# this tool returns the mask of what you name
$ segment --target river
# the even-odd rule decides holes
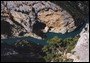
[[[5,39],[1,39],[1,43],[5,42],[6,43],[10,45],[14,44],[20,40],[27,40],[29,42],[33,42],[39,45],[43,45],[43,46],[48,44],[46,40],[37,39],[32,37],[20,37],[22,38],[18,37],[20,38],[17,37],[15,38],[11,38]],[[53,38],[54,36],[58,36],[58,37],[63,39],[66,38],[73,37],[80,33],[84,27],[85,25],[85,23],[83,23],[83,24],[73,31],[68,33],[63,34],[59,33],[55,33],[51,32],[46,33],[47,39]]]

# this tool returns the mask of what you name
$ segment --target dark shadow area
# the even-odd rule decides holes
[[[76,21],[75,19],[75,26],[78,27],[74,30],[77,30],[81,28],[85,23],[86,25],[86,22],[85,21],[81,19],[77,19]]]
[[[19,33],[19,36],[22,36],[28,32],[23,32],[23,31]]]
[[[1,34],[5,34],[9,36],[11,36],[11,33],[12,29],[11,31],[12,26],[12,24],[11,26],[8,22],[4,21],[1,21]]]
[[[2,42],[0,43],[2,44],[1,47],[1,53],[2,51],[1,56],[2,54],[1,58],[1,62],[41,62],[45,61],[41,56],[45,55],[44,54],[41,49],[44,45],[48,45],[47,40],[42,40],[30,37],[26,37],[16,38],[18,37],[15,38],[1,39]],[[53,38],[51,37],[57,36],[63,39],[66,38],[73,37],[80,33],[82,30],[84,26],[85,28],[85,24],[87,23],[84,23],[78,30],[78,28],[72,32],[63,34],[58,33],[54,33],[50,32],[46,33],[48,39]],[[25,40],[29,42],[30,44],[31,42],[31,45],[26,47],[27,46],[17,46],[17,47],[12,45],[14,45],[14,44],[19,42],[21,40]],[[5,56],[3,55],[7,53],[8,53],[13,55],[7,55]],[[18,54],[12,54],[14,52],[13,51],[17,52]],[[36,45],[32,45],[32,43],[34,44]],[[4,43],[6,44],[3,44]]]
[[[19,41],[17,40],[26,40],[30,42],[30,41],[39,45],[44,45],[42,46],[49,44],[45,41],[47,40],[42,40],[31,37],[20,37],[22,38],[15,37],[15,38],[1,39],[2,42],[6,42],[6,43],[10,44],[10,45],[15,43]],[[79,27],[81,28],[76,28],[74,31],[67,33],[64,34],[58,33],[49,32],[45,34],[47,37],[46,39],[49,39],[55,36],[57,36],[64,39],[65,38],[73,37],[80,33],[85,26],[87,24],[85,23],[81,26]]]
[[[5,43],[2,43],[1,46],[1,62],[45,62],[45,60],[41,57],[45,54],[42,50],[42,46],[30,43],[27,47],[27,45],[25,46],[20,46],[22,45],[18,46],[14,45],[9,45]]]
[[[48,45],[47,39],[54,38],[52,37],[58,36],[58,37],[63,39],[65,38],[74,37],[80,33],[85,26],[86,25],[86,21],[80,20],[82,19],[77,19],[75,20],[75,24],[77,27],[74,31],[67,33],[63,34],[59,33],[47,32],[49,33],[43,33],[43,31],[42,31],[46,26],[47,25],[43,23],[38,21],[36,16],[36,20],[37,20],[35,24],[33,26],[33,33],[34,33],[39,36],[45,39],[43,40],[38,39],[31,37],[23,37],[17,38],[19,37],[5,39],[1,39],[1,62],[45,62],[45,60],[41,57],[45,54],[42,52],[42,47],[46,45]],[[13,26],[8,23],[9,22],[4,21],[1,21],[1,34],[5,34],[9,36],[10,37],[11,35],[12,27]],[[15,43],[17,43],[21,40],[25,40],[29,42],[31,44],[28,46],[21,46],[23,45],[19,46],[15,46]],[[64,7],[63,7],[64,5],[68,5],[68,3],[66,2],[63,3],[63,2],[60,4],[60,2],[58,2],[59,5],[62,5],[63,8],[69,9],[70,12],[70,8]],[[20,36],[23,36],[26,32],[22,32],[18,35]],[[16,25],[17,23],[17,25],[22,27],[21,25],[16,22],[14,22]],[[73,10],[75,10],[74,7],[75,6],[72,6]],[[83,13],[81,12],[80,14],[82,15]],[[71,4],[69,2],[70,6]],[[84,29],[87,30],[87,28]],[[75,3],[74,1],[73,4]],[[34,11],[36,10],[31,10]],[[72,15],[74,16],[73,13]],[[28,13],[27,11],[26,13]]]
[[[40,56],[36,55],[33,56],[28,53],[29,54],[20,54],[7,56],[0,57],[2,58],[1,61],[2,62],[45,62],[45,60],[41,58],[37,58]]]
[[[64,10],[61,11],[66,10],[69,14],[70,12],[70,14],[73,18],[75,21],[75,26],[78,27],[81,25],[82,25],[83,22],[86,22],[84,20],[89,13],[89,2],[85,1],[81,2],[83,1],[53,1],[51,2],[59,6]],[[81,8],[82,7],[85,9],[81,9],[79,6],[79,2],[81,4]]]
[[[86,25],[86,23],[89,23],[89,16],[87,15],[84,20],[83,20],[79,18],[76,20],[75,21],[75,26],[77,26],[77,29],[76,27],[75,31],[81,28],[81,27]]]
[[[46,24],[42,23],[43,22],[36,21],[36,22],[33,26],[33,33],[34,33],[39,36],[43,38],[46,38],[46,36],[43,32],[42,30],[46,27]]]

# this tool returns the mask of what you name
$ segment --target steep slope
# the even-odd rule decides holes
[[[36,35],[41,36],[43,35],[43,31],[42,30],[46,27],[48,28],[47,31],[49,30],[51,32],[58,33],[62,33],[64,34],[65,32],[69,32],[73,31],[76,27],[75,24],[75,20],[73,18],[67,11],[56,5],[55,4],[48,1],[17,1],[19,2],[15,1],[2,1],[1,4],[1,24],[2,22],[1,28],[2,32],[1,30],[1,38],[5,38],[10,37],[19,36],[23,35],[22,36],[27,33],[33,32],[34,29],[37,32],[34,32]],[[46,25],[42,27],[44,28],[39,28],[36,30],[33,27],[34,24],[38,23],[39,22],[43,23],[42,25],[44,24]],[[10,31],[5,30],[7,29],[10,29]],[[38,27],[42,26],[40,25],[38,25]],[[40,33],[42,34],[39,34]]]
[[[76,51],[74,54],[80,57],[79,58],[79,59],[74,60],[74,62],[89,62],[89,24],[86,24],[85,28],[84,28],[80,34],[80,37],[77,43],[75,49],[74,47],[74,51]]]

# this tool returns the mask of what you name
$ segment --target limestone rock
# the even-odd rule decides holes
[[[80,58],[75,60],[75,58],[74,57],[74,62],[89,62],[89,24],[86,24],[85,29],[84,27],[81,33],[80,32],[80,37],[73,51],[75,51],[74,55],[80,56],[78,57]],[[86,30],[86,28],[87,28],[87,29]]]
[[[45,26],[49,28],[48,30],[49,32],[60,33],[70,32],[74,30],[76,27],[77,29],[76,22],[76,21],[79,22],[76,20],[74,19],[72,15],[68,12],[67,13],[67,9],[63,9],[61,4],[60,6],[59,6],[53,3],[49,1],[1,1],[1,23],[6,22],[7,22],[9,26],[4,26],[7,24],[2,25],[1,28],[3,30],[3,27],[5,29],[10,29],[9,32],[5,31],[4,31],[6,33],[3,33],[3,31],[1,33],[1,35],[5,36],[3,35],[5,34],[7,35],[6,38],[8,37],[19,36],[22,32],[24,33],[28,33],[33,31],[33,25],[37,22],[35,21],[41,22],[47,25]],[[43,29],[39,29],[40,32]],[[82,7],[82,6],[79,5],[79,7]],[[80,26],[81,21],[79,24]],[[63,2],[61,1],[60,1],[61,3]],[[39,27],[41,26],[39,25],[38,25]],[[82,9],[84,8],[80,8]],[[76,10],[75,12],[77,12]]]
[[[70,32],[73,31],[76,27],[75,26],[74,20],[70,14],[65,11],[60,12],[62,11],[60,10],[56,11],[56,12],[52,10],[48,10],[50,11],[40,11],[38,18],[43,22],[47,25],[45,26],[52,27],[50,31],[50,32],[59,33],[64,33],[61,31],[64,27],[65,28],[64,31],[64,32],[69,31]],[[72,29],[73,29],[73,30],[72,30]],[[70,31],[70,30],[71,30],[71,31]]]

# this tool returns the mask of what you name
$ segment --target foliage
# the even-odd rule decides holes
[[[70,62],[74,60],[70,59],[67,59],[66,54],[71,52],[71,51],[74,47],[78,39],[78,37],[70,38],[62,39],[56,36],[54,37],[51,39],[50,39],[46,42],[50,43],[42,48],[43,52],[47,53],[46,54],[46,56],[44,56],[44,58],[46,61],[47,62]]]
[[[21,40],[17,42],[14,44],[17,46],[30,46],[31,45],[28,41],[24,40]]]
[[[34,46],[39,46],[37,44],[30,41],[25,40],[21,40],[17,42],[16,41],[15,46],[21,46],[19,47],[23,46],[27,47]]]
[[[51,44],[56,44],[60,42],[62,40],[56,36],[55,37],[47,41]]]

